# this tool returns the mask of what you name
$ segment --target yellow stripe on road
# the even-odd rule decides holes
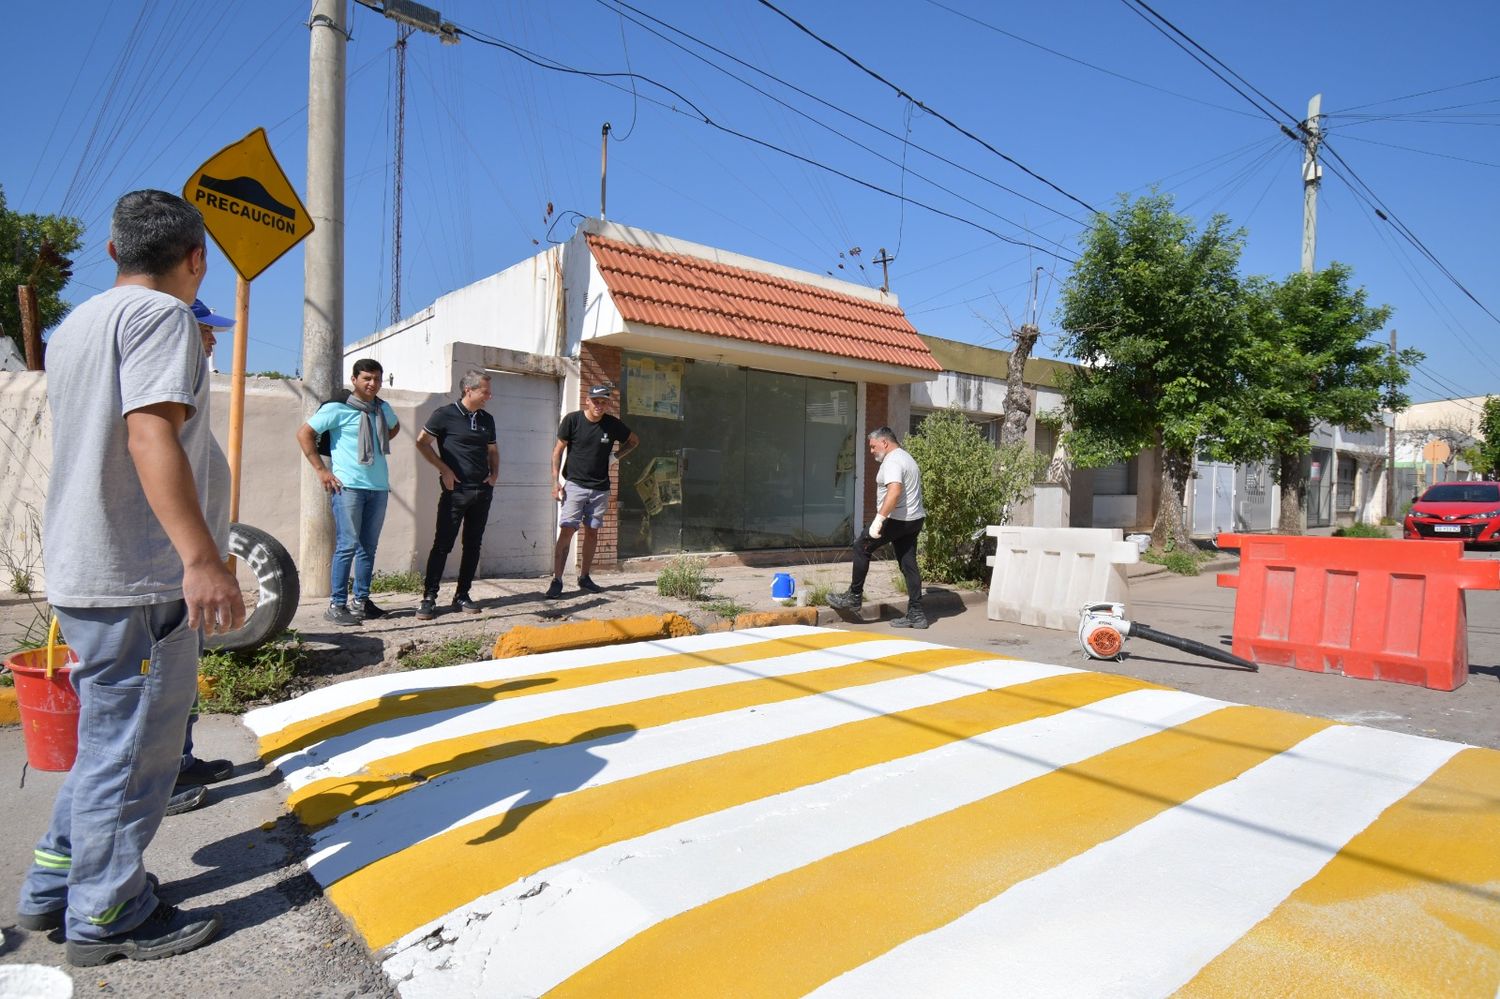
[[[263,759],[273,760],[345,734],[386,721],[438,711],[471,707],[515,696],[572,689],[610,681],[717,665],[730,665],[871,641],[886,640],[888,636],[830,631],[753,643],[559,670],[457,686],[439,686],[367,700],[292,723],[261,738],[258,749]]]
[[[1258,708],[1230,707],[1125,745],[732,894],[656,924],[567,979],[549,995],[707,995],[799,996],[919,935],[949,923],[1021,881],[1045,871],[1205,791],[1227,782],[1333,723]],[[1003,995],[1003,981],[987,984]],[[974,982],[976,994],[985,991],[986,983]]]
[[[997,659],[992,653],[961,649],[933,648],[792,675],[743,680],[729,685],[657,696],[644,700],[585,710],[425,744],[366,766],[358,775],[327,778],[309,783],[289,796],[288,803],[302,822],[315,830],[357,807],[388,799],[442,776],[484,764],[575,741],[579,734],[626,726],[631,732],[679,721],[916,675],[969,663]]]
[[[517,809],[436,835],[368,865],[326,888],[327,894],[353,921],[371,948],[381,948],[450,911],[538,871],[604,846],[644,835],[678,823],[956,742],[999,728],[1063,712],[1132,690],[1159,689],[1152,684],[1107,674],[1074,673],[965,696],[929,706],[842,724],[825,730],[669,768]]]
[[[1500,751],[1471,749],[1461,752],[1349,842],[1317,875],[1293,892],[1271,914],[1201,970],[1178,994],[1191,997],[1237,997],[1251,994],[1341,998],[1347,996],[1490,996],[1500,994]]]

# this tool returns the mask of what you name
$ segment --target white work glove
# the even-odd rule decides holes
[[[871,523],[869,529],[869,535],[872,539],[876,539],[880,538],[883,526],[887,518],[881,514],[876,514]]]

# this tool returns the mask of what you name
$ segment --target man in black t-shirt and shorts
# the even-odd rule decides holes
[[[609,461],[622,459],[639,445],[639,439],[626,425],[607,411],[613,392],[612,385],[599,384],[590,389],[582,410],[568,414],[561,423],[552,457],[554,496],[561,504],[559,537],[555,548],[554,576],[546,593],[548,600],[562,596],[564,567],[573,535],[582,527],[582,566],[578,582],[581,590],[596,593],[603,589],[590,578],[598,531],[608,507],[610,490]],[[567,454],[565,467],[562,460],[565,450]]]
[[[495,420],[484,408],[491,398],[491,375],[471,368],[460,381],[461,399],[436,409],[416,438],[417,452],[439,471],[441,490],[434,541],[426,565],[423,596],[415,617],[426,621],[435,616],[439,587],[448,556],[462,528],[462,552],[452,609],[477,614],[481,608],[471,599],[470,588],[479,563],[481,547],[498,473],[498,454]]]

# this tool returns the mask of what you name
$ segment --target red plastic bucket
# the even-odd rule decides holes
[[[70,665],[78,661],[77,656],[63,644],[18,652],[6,657],[5,666],[13,675],[19,712],[30,767],[45,771],[68,771],[73,764],[77,750],[77,733],[80,705],[69,679]],[[49,670],[49,658],[54,667]]]

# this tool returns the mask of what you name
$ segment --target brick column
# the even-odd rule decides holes
[[[875,479],[879,465],[869,453],[867,444],[868,434],[882,426],[889,425],[889,387],[882,384],[866,383],[866,425],[855,444],[858,453],[862,455],[865,463],[865,493],[863,498],[864,524],[870,524],[877,510]]]
[[[581,408],[589,390],[595,384],[607,383],[622,386],[622,351],[618,348],[597,344],[586,340],[580,345],[580,394],[577,406]],[[618,535],[618,463],[610,462],[610,502],[603,524],[599,530],[595,552],[595,568],[617,568],[619,563],[617,539]],[[618,405],[620,398],[617,392],[616,405],[610,411],[622,420]]]

